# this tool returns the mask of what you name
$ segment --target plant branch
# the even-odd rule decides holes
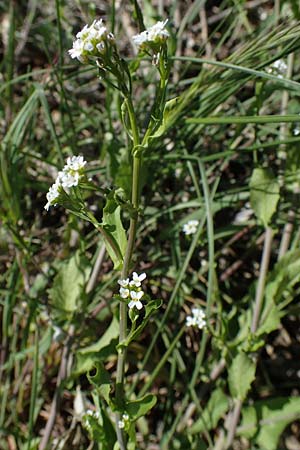
[[[126,348],[122,346],[118,352],[116,383],[116,402],[119,408],[124,407],[124,372],[126,353]],[[128,240],[121,276],[122,279],[127,278],[129,272],[133,251],[136,235],[138,217],[136,214],[133,218],[131,216],[128,236]],[[139,189],[139,183],[141,163],[141,158],[134,156],[133,161],[132,188],[131,198],[133,207],[138,211],[139,203],[139,198],[140,194]],[[131,97],[127,97],[126,101],[131,127],[134,147],[139,146],[139,134],[132,102]],[[120,302],[119,309],[119,344],[126,339],[127,327],[127,306],[125,302]],[[118,442],[120,446],[121,450],[125,450],[126,448],[125,440],[123,430],[119,428],[120,413],[116,413],[116,426]]]

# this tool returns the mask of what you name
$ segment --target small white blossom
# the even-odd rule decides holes
[[[204,311],[200,308],[192,308],[192,316],[187,316],[186,319],[186,326],[191,327],[196,327],[200,329],[202,329],[206,326],[206,322],[205,318],[206,316]]]
[[[125,425],[124,421],[123,420],[119,420],[118,423],[118,428],[120,429],[124,429]]]
[[[60,182],[62,187],[67,189],[72,187],[77,186],[80,178],[80,174],[76,171],[70,171],[65,168],[64,167],[63,171],[60,171],[58,175],[59,182]]]
[[[87,415],[96,418],[94,419],[99,419],[100,417],[100,412],[98,411],[94,411],[90,409],[87,409],[85,413]]]
[[[126,413],[125,412],[122,416],[122,417],[118,422],[118,428],[120,429],[124,429],[125,426],[129,420],[129,415]]]
[[[56,180],[54,184],[50,187],[48,192],[46,195],[46,197],[48,201],[44,208],[48,211],[50,206],[52,205],[56,205],[56,201],[58,198],[60,194],[59,190],[60,184],[59,180]]]
[[[143,309],[143,305],[141,301],[140,300],[144,294],[144,292],[142,291],[131,291],[130,294],[131,300],[128,305],[129,308],[131,309],[135,307],[139,310]]]
[[[284,74],[287,70],[287,64],[281,59],[280,59],[276,61],[271,66],[279,72]]]
[[[124,288],[128,286],[129,284],[129,278],[125,279],[119,279],[118,282],[119,285]]]
[[[199,221],[197,220],[190,220],[190,221],[183,225],[183,232],[187,235],[195,234],[197,232],[198,224],[199,226]]]
[[[77,58],[80,62],[84,63],[88,63],[90,57],[95,58],[103,56],[105,54],[108,42],[114,42],[115,39],[112,33],[108,32],[107,28],[105,27],[102,19],[98,20],[94,20],[91,26],[85,25],[81,31],[77,33],[76,38],[77,38],[73,43],[73,47],[68,51],[72,59]]]
[[[272,63],[272,64],[267,70],[267,72],[273,74],[277,75],[278,78],[282,79],[284,74],[285,76],[287,72],[287,64],[281,59],[280,59],[276,61]]]
[[[124,299],[129,299],[128,305],[129,309],[136,308],[140,310],[144,307],[140,300],[144,294],[140,287],[142,282],[146,279],[146,272],[139,275],[135,272],[133,272],[131,281],[129,278],[123,279],[118,279],[118,283],[120,286],[119,292],[120,296]]]
[[[83,169],[87,162],[84,159],[82,155],[78,155],[80,156],[75,156],[69,157],[67,158],[67,162],[64,168],[66,170],[79,171]]]
[[[253,210],[250,208],[250,204],[248,202],[244,205],[246,206],[240,210],[236,215],[233,222],[235,224],[242,224],[248,222],[248,221],[253,214]]]
[[[143,273],[140,275],[139,275],[135,272],[133,272],[132,277],[132,281],[130,281],[130,286],[140,287],[141,286],[141,282],[146,279],[146,275],[147,274]]]
[[[121,287],[120,288],[119,292],[121,297],[124,299],[128,298],[130,294],[130,293],[129,289]]]
[[[150,45],[151,47],[151,43],[156,44],[162,44],[169,38],[169,33],[165,27],[168,21],[168,19],[164,21],[165,22],[160,21],[148,29],[144,31],[137,35],[133,36],[133,41],[140,50]]]

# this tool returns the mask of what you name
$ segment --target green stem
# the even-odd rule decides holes
[[[126,355],[126,348],[122,347],[118,352],[117,370],[116,379],[116,402],[121,410],[124,406],[124,370]],[[128,275],[132,257],[136,234],[138,216],[136,213],[130,220],[128,239],[121,276],[122,279],[126,279]],[[141,162],[139,157],[133,156],[132,190],[131,197],[133,207],[138,211],[140,194],[139,185]],[[126,103],[130,121],[134,147],[139,146],[139,133],[131,97],[126,98]],[[127,306],[125,302],[120,302],[119,309],[119,344],[126,339],[127,329]],[[126,448],[125,440],[123,430],[119,428],[118,423],[121,415],[117,414],[117,434],[119,445],[121,450],[125,450]]]
[[[266,229],[263,252],[262,257],[258,283],[256,293],[254,309],[252,321],[251,326],[251,332],[255,333],[258,327],[259,323],[260,315],[263,302],[264,295],[264,291],[269,264],[271,252],[272,248],[273,232],[272,228],[268,226]]]

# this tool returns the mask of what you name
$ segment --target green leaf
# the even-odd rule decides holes
[[[118,203],[115,198],[115,192],[113,191],[108,194],[105,207],[104,206],[103,213],[102,226],[107,236],[106,238],[104,234],[106,247],[109,254],[114,264],[114,268],[117,270],[121,268],[123,262],[123,258],[125,254],[127,243],[126,234],[122,224],[121,217],[121,209]]]
[[[95,363],[96,368],[96,372],[94,375],[88,374],[87,377],[89,381],[96,389],[98,393],[107,403],[108,404],[110,404],[110,398],[109,396],[111,388],[111,381],[109,373],[106,371],[102,363],[100,362]]]
[[[260,450],[277,450],[280,436],[287,425],[295,420],[300,418],[300,397],[280,397],[278,398],[263,400],[255,402],[253,406],[242,408],[242,422],[239,428],[238,434],[252,439],[259,446]]]
[[[52,288],[48,290],[49,297],[54,308],[56,309],[60,319],[70,319],[75,312],[79,312],[83,308],[84,288],[90,273],[90,266],[87,266],[87,260],[81,256],[79,252],[76,252],[68,261],[62,263],[57,274],[54,279]]]
[[[263,320],[262,320],[261,324],[256,332],[257,337],[258,336],[264,334],[268,334],[278,328],[280,324],[282,316],[284,315],[284,312],[280,311],[278,306],[271,300],[265,305],[265,306],[262,313]]]
[[[237,399],[244,400],[246,397],[252,383],[255,377],[256,365],[243,351],[234,358],[228,372],[228,380],[230,392],[232,396]]]
[[[289,296],[292,301],[293,297],[293,289],[294,285],[300,281],[300,250],[292,251],[285,254],[275,266],[268,278],[267,284],[265,290],[266,302],[271,301],[279,305],[281,302],[286,301]]]
[[[204,411],[200,418],[196,421],[188,431],[188,432],[192,434],[201,433],[206,430],[210,430],[216,428],[217,424],[220,419],[226,412],[229,406],[229,402],[228,397],[224,394],[223,389],[217,388],[212,394]]]
[[[168,122],[169,118],[174,110],[178,104],[179,100],[179,97],[175,97],[175,98],[170,100],[166,102],[163,113],[162,121],[160,125],[159,126],[149,138],[146,143],[145,146],[146,147],[155,139],[161,137],[165,132],[168,127]]]
[[[119,328],[118,321],[114,316],[109,327],[103,335],[98,342],[83,348],[79,349],[76,353],[76,366],[75,370],[76,374],[85,373],[91,370],[98,363],[96,362],[102,361],[111,355],[116,353],[116,347],[118,340],[119,332]]]
[[[279,184],[277,180],[274,176],[271,170],[262,168],[257,168],[253,171],[250,183],[250,199],[251,205],[256,215],[263,223],[265,227],[269,225],[271,219],[276,210],[278,201],[280,197],[279,192]]]
[[[136,400],[128,402],[126,402],[126,410],[129,416],[131,421],[135,421],[139,418],[147,414],[147,412],[151,410],[156,403],[157,399],[155,395],[151,394],[148,394]]]
[[[145,327],[150,317],[161,305],[162,301],[160,300],[151,300],[146,304],[145,309],[145,315],[142,321],[138,327],[132,329],[125,340],[118,344],[117,348],[118,350],[122,348],[127,347],[130,343],[131,342],[137,338]]]
[[[212,117],[190,118],[187,119],[187,123],[198,123],[210,125],[213,124],[247,124],[252,123],[256,124],[275,123],[284,123],[299,122],[299,115],[293,114],[289,115],[270,115],[248,116],[232,116],[222,117],[218,116]]]
[[[110,419],[107,414],[103,407],[99,411],[102,423],[102,424],[99,423],[99,419],[94,416],[90,415],[84,415],[84,423],[92,439],[101,444],[101,450],[111,450],[116,442],[116,436],[115,431]]]
[[[285,254],[275,266],[268,278],[265,290],[265,301],[261,316],[262,317],[261,324],[257,331],[257,334],[269,333],[278,328],[281,318],[284,316],[285,312],[282,308],[292,301],[295,295],[293,289],[295,284],[300,282],[300,250],[294,250]]]

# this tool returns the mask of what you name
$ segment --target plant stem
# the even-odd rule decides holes
[[[263,300],[265,283],[268,270],[269,263],[272,243],[273,235],[273,231],[271,227],[267,227],[266,230],[264,245],[261,263],[261,267],[256,294],[254,310],[251,326],[251,332],[255,333],[258,327],[260,314]]]
[[[127,278],[129,272],[133,251],[135,241],[138,216],[139,199],[140,195],[139,188],[139,183],[141,163],[141,157],[133,156],[132,192],[131,195],[132,204],[136,211],[136,213],[130,220],[128,239],[121,276],[122,279]],[[126,353],[126,349],[122,347],[118,352],[117,370],[116,377],[116,403],[121,410],[124,406],[124,372]],[[134,147],[139,146],[139,133],[133,106],[131,98],[129,96],[126,100],[127,108],[130,121]],[[120,302],[119,309],[119,344],[126,339],[127,329],[127,306],[125,302]],[[118,423],[121,418],[119,412],[116,415],[116,427],[118,442],[121,450],[126,450],[126,445],[123,430],[119,428]]]
[[[265,233],[264,245],[261,262],[261,266],[259,276],[255,300],[253,316],[251,326],[251,332],[255,333],[258,327],[259,323],[260,315],[263,302],[265,284],[268,271],[269,264],[272,245],[273,235],[273,231],[271,227],[267,226]],[[231,448],[235,435],[241,412],[242,404],[242,400],[237,400],[235,404],[234,409],[232,413],[228,427],[228,434],[226,444],[226,449]]]

